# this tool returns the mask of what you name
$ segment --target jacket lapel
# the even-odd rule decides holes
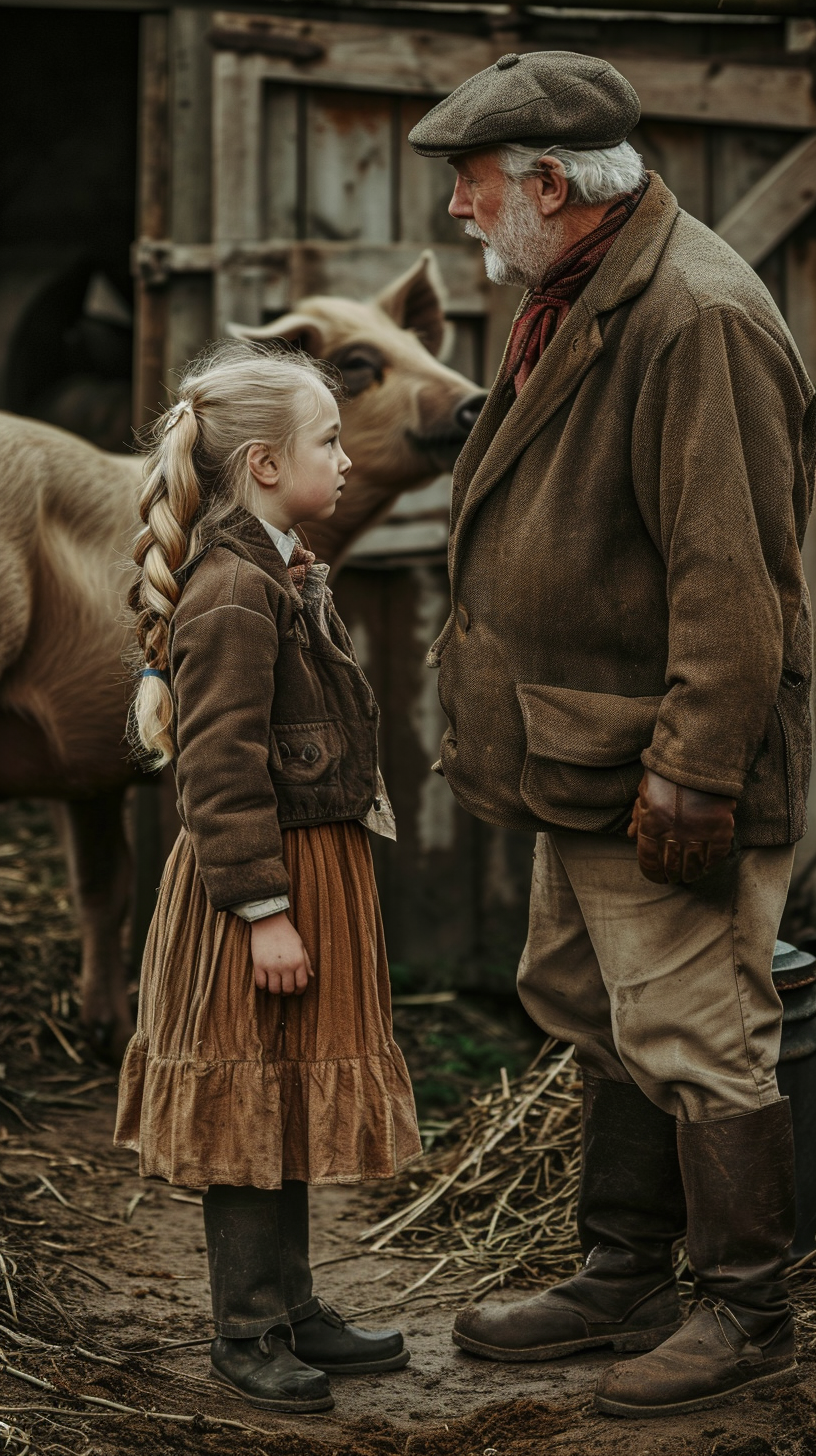
[[[641,202],[533,370],[517,399],[511,382],[504,380],[504,361],[481,415],[457,462],[453,478],[452,515],[450,550],[451,578],[458,547],[470,521],[485,498],[506,475],[525,448],[577,388],[604,348],[599,315],[613,310],[647,287],[661,256],[679,210],[676,200],[657,174],[650,174],[650,185]]]

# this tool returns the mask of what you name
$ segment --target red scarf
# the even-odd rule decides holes
[[[510,339],[506,376],[513,379],[516,395],[520,393],[530,374],[582,291],[596,271],[640,201],[648,184],[644,183],[634,191],[618,199],[607,211],[598,227],[582,238],[558,259],[538,289],[528,296],[523,313],[515,320]]]

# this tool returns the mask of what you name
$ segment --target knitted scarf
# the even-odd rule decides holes
[[[538,289],[527,296],[523,313],[514,322],[510,340],[506,376],[513,379],[516,395],[520,393],[534,367],[582,291],[596,271],[640,201],[649,183],[644,182],[640,187],[615,201],[606,212],[599,225],[558,258]]]

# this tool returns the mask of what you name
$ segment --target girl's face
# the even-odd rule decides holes
[[[325,519],[333,514],[351,464],[340,444],[340,419],[337,404],[328,390],[320,389],[320,415],[298,433],[292,457],[285,464],[270,447],[255,445],[250,448],[247,458],[249,468],[258,487],[260,515],[283,532],[302,521]]]

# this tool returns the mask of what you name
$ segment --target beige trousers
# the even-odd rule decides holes
[[[770,976],[774,945],[787,894],[793,859],[793,846],[748,849],[693,886],[654,885],[641,875],[633,842],[603,835],[559,830],[537,836],[528,938],[519,969],[519,996],[530,1015],[546,1032],[575,1044],[577,1060],[585,1070],[602,1079],[635,1082],[655,1105],[684,1121],[722,1118],[757,1109],[778,1099],[775,1071],[781,1035],[781,1004]]]

